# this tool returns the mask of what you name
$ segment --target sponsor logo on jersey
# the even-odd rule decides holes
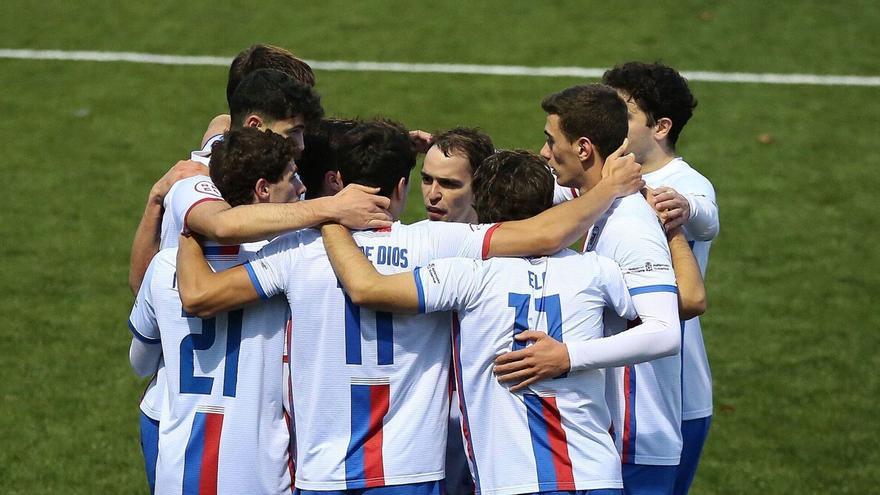
[[[627,268],[623,270],[625,274],[640,273],[652,272],[669,271],[671,270],[671,266],[669,264],[659,263],[654,263],[647,260],[644,265],[635,267]]]
[[[201,181],[195,184],[194,188],[197,192],[214,196],[221,198],[221,194],[214,184],[209,181]]]

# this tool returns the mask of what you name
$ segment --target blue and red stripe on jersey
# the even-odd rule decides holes
[[[217,489],[219,450],[223,419],[222,412],[196,412],[189,440],[186,445],[182,495],[217,495]],[[210,408],[221,411],[223,408]]]
[[[351,434],[345,464],[347,489],[371,488],[385,486],[383,452],[383,433],[384,419],[388,412],[390,403],[390,384],[387,379],[354,379],[351,385]]]
[[[475,456],[473,442],[471,437],[469,419],[467,409],[467,402],[465,397],[462,376],[462,369],[460,353],[461,349],[460,332],[460,322],[458,312],[452,312],[451,318],[452,322],[451,330],[452,338],[452,356],[454,377],[459,399],[459,405],[461,416],[461,425],[463,436],[465,441],[466,451],[474,481],[476,494],[481,492],[479,473]]]
[[[240,245],[228,245],[224,246],[216,245],[204,246],[203,250],[205,258],[209,261],[237,261],[240,250]]]
[[[637,434],[635,403],[636,381],[636,370],[635,366],[625,366],[623,379],[624,391],[624,413],[622,439],[621,461],[624,463],[635,463],[634,458],[636,451],[636,432]]]
[[[533,450],[535,458],[538,482],[541,491],[550,490],[575,490],[574,476],[565,432],[562,426],[561,415],[557,406],[555,397],[543,397],[532,394],[525,394],[523,398],[527,409],[527,415]]]

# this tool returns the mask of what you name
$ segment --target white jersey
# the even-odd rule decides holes
[[[664,186],[671,187],[688,199],[691,211],[691,217],[684,229],[684,233],[691,247],[704,278],[707,269],[709,253],[712,241],[717,234],[719,225],[718,212],[714,188],[709,181],[680,158],[676,158],[660,169],[642,176],[648,185],[653,188]],[[701,331],[701,324],[698,316],[683,323],[684,329],[682,344],[682,420],[689,420],[710,416],[713,410],[711,373]]]
[[[681,429],[681,356],[677,355],[608,371],[608,400],[613,416],[615,438],[624,463],[656,465],[675,465],[679,463],[682,444]],[[655,292],[677,292],[668,244],[656,214],[639,193],[616,200],[606,214],[592,226],[585,240],[584,249],[614,259],[622,269],[631,295]],[[613,334],[624,330],[633,323],[613,315],[605,315],[605,334]],[[557,185],[553,201],[560,202],[578,196],[578,190]]]
[[[513,394],[493,376],[493,361],[500,354],[525,347],[523,343],[514,341],[514,335],[528,329],[543,331],[562,343],[603,338],[603,311],[607,305],[628,319],[637,317],[617,263],[592,253],[580,254],[567,249],[548,258],[496,258],[486,262],[459,258],[438,260],[415,271],[420,309],[428,312],[454,310],[453,358],[462,414],[462,432],[478,493],[499,495],[552,491],[618,489],[622,487],[620,459],[609,431],[611,420],[605,397],[605,370],[580,371],[532,384],[527,391]]]
[[[197,176],[176,182],[170,189],[163,200],[164,211],[162,222],[159,249],[178,247],[178,236],[184,229],[186,215],[193,206],[202,202],[222,200],[220,193],[208,176]],[[161,412],[161,401],[164,394],[165,378],[164,360],[161,359],[156,375],[146,388],[140,404],[141,411],[147,416],[156,421],[160,420]],[[222,140],[222,133],[209,139],[201,149],[191,152],[191,160],[197,161],[205,165],[209,163],[211,146],[216,142]]]
[[[161,406],[159,449],[156,471],[156,494],[203,493],[256,493],[273,494],[290,493],[292,487],[288,427],[283,413],[282,356],[288,308],[282,297],[205,319],[190,316],[183,312],[176,285],[176,248],[159,251],[152,261],[129,319],[132,331],[140,338],[162,344],[166,379]],[[242,262],[265,242],[252,245],[206,248],[206,256],[218,269]]]
[[[257,259],[245,265],[260,296],[286,294],[291,307],[293,326],[290,362],[293,385],[293,414],[296,433],[296,488],[308,490],[340,490],[416,483],[443,479],[448,412],[449,315],[397,315],[369,310],[353,305],[338,285],[317,230],[309,229],[278,238],[265,247]],[[387,274],[411,270],[436,258],[454,256],[480,257],[487,227],[433,222],[407,226],[396,222],[390,229],[354,233],[355,239],[379,271]]]

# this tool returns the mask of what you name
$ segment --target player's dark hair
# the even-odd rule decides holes
[[[687,80],[671,67],[659,63],[627,62],[605,72],[603,76],[603,83],[621,91],[631,97],[648,118],[647,126],[653,126],[661,118],[669,118],[673,123],[668,135],[668,142],[673,150],[682,130],[692,116],[697,103],[688,86]]]
[[[469,162],[471,169],[471,174],[475,173],[484,160],[495,152],[494,146],[490,137],[486,134],[477,129],[473,128],[457,127],[438,134],[433,137],[433,145],[437,146],[446,157],[450,157],[453,154],[463,155]]]
[[[480,223],[491,223],[518,220],[532,217],[552,207],[555,182],[546,162],[542,157],[525,150],[500,151],[488,157],[474,175],[472,186],[474,197],[474,207]]]
[[[360,121],[344,119],[323,119],[315,125],[307,127],[303,137],[305,147],[297,163],[301,179],[307,190],[305,199],[310,199],[320,196],[323,185],[324,177],[327,172],[339,170],[339,162],[334,145],[345,133],[358,125]]]
[[[273,121],[290,119],[300,114],[306,122],[313,122],[324,116],[319,95],[311,88],[278,71],[270,69],[260,69],[249,74],[238,86],[232,96],[230,103],[231,121],[232,127],[241,127],[248,115],[256,114]]]
[[[315,76],[310,66],[287,50],[282,48],[266,44],[255,44],[241,52],[236,56],[230,66],[226,90],[227,102],[231,106],[232,95],[242,80],[253,71],[260,69],[272,69],[277,70],[310,87],[315,86]]]
[[[211,178],[225,200],[232,206],[251,204],[254,200],[254,187],[261,177],[273,184],[282,180],[286,168],[294,158],[296,150],[294,142],[270,131],[263,131],[250,127],[245,127],[231,130],[225,133],[223,139],[215,143],[212,148],[209,169]]]
[[[388,120],[376,120],[359,124],[341,137],[336,145],[336,150],[340,172],[345,185],[355,183],[367,186],[380,188],[380,195],[391,197],[401,178],[409,180],[410,172],[414,168],[416,156],[411,146],[406,129],[398,123]]]
[[[586,137],[595,145],[602,157],[606,157],[620,146],[627,135],[628,129],[627,109],[625,103],[619,96],[615,90],[607,86],[598,84],[590,84],[571,87],[548,96],[543,100],[541,106],[549,114],[558,115],[562,132],[572,142],[581,137]]]

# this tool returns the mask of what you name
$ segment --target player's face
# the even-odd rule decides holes
[[[618,90],[618,93],[625,102],[627,106],[628,122],[628,134],[627,136],[629,141],[627,151],[634,153],[636,160],[643,164],[646,157],[654,143],[654,132],[655,126],[649,125],[649,120],[647,114],[641,110],[636,102],[631,96],[624,92]]]
[[[548,114],[544,130],[546,141],[541,150],[541,156],[547,159],[558,184],[565,187],[580,187],[584,170],[577,153],[577,147],[562,133],[559,116],[554,114]]]
[[[474,223],[477,219],[476,214],[472,206],[473,196],[471,187],[472,181],[471,167],[468,159],[458,154],[447,157],[437,146],[432,146],[426,155],[421,173],[421,189],[426,210],[429,220],[440,221]]]
[[[304,148],[303,132],[305,127],[304,120],[302,116],[297,115],[290,119],[274,121],[266,125],[266,128],[293,141],[298,155]]]
[[[291,161],[286,168],[280,181],[269,185],[269,202],[274,203],[284,203],[297,202],[306,190],[297,173],[295,162]]]

